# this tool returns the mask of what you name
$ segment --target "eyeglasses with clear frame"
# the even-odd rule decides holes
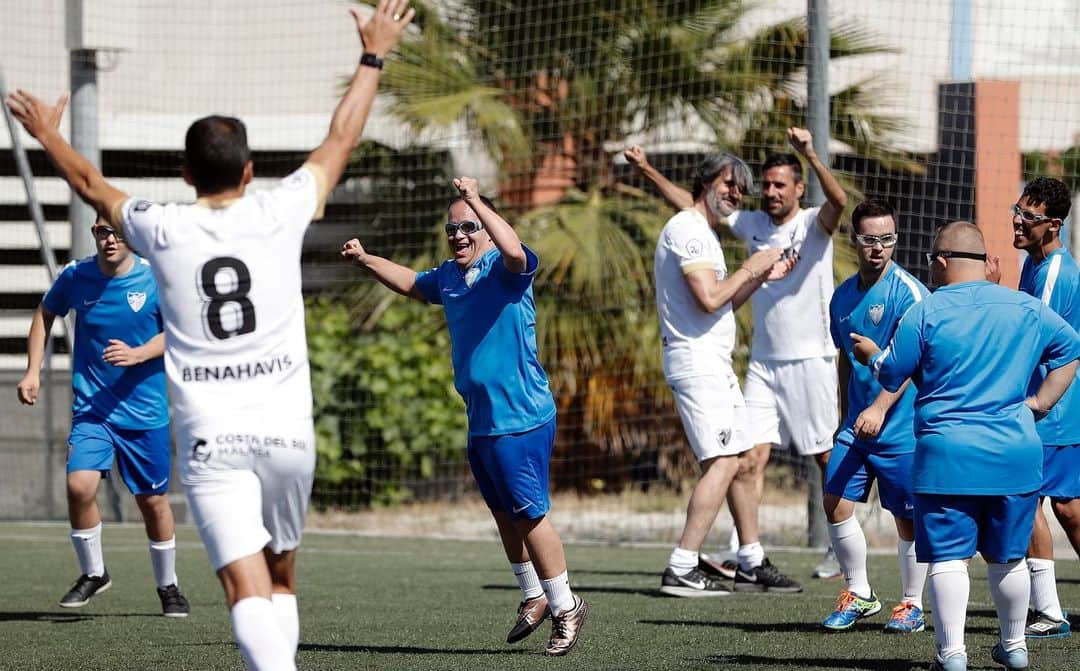
[[[937,258],[954,258],[976,260],[985,262],[987,259],[987,254],[945,250],[938,250],[925,253],[926,260],[928,265],[932,265]]]
[[[459,230],[464,234],[469,235],[473,234],[483,229],[483,225],[480,221],[464,220],[460,222],[448,222],[444,225],[444,229],[447,236],[452,236]]]
[[[855,234],[855,238],[859,245],[865,247],[872,247],[879,244],[884,248],[890,248],[896,246],[898,239],[898,234],[894,233],[881,235]]]
[[[1039,214],[1021,208],[1016,204],[1011,206],[1010,211],[1013,218],[1019,217],[1025,224],[1032,225],[1037,225],[1045,221],[1053,220],[1055,218]]]

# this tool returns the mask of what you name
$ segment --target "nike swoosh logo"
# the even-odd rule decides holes
[[[84,299],[84,306],[91,306],[97,303],[99,301],[97,300],[89,301]]]
[[[514,507],[513,509],[513,513],[516,514],[521,512],[533,505],[531,502],[521,507]]]
[[[757,582],[757,578],[756,574],[749,573],[749,574],[739,569],[737,572],[737,576],[742,580],[749,582]]]
[[[696,582],[689,580],[682,576],[678,576],[678,580],[684,585],[692,587],[696,589],[705,589],[706,585],[704,581]]]
[[[766,238],[760,238],[756,236],[752,236],[752,240],[759,242],[766,242],[770,239]]]
[[[168,480],[168,477],[156,483],[152,483],[151,488],[155,490],[159,488],[165,484]]]

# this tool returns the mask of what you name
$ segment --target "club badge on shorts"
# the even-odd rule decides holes
[[[139,312],[146,302],[146,292],[139,292],[129,291],[127,294],[127,301],[129,305],[134,312]]]

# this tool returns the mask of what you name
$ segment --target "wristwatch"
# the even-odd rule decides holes
[[[384,63],[383,58],[380,58],[373,53],[364,52],[359,61],[361,65],[362,65],[382,70]]]

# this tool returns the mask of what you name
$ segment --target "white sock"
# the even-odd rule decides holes
[[[759,566],[763,563],[765,556],[764,549],[760,542],[756,542],[740,546],[737,552],[737,560],[742,571],[748,571]]]
[[[1057,620],[1065,620],[1061,607],[1058,592],[1056,587],[1055,566],[1053,559],[1028,558],[1027,564],[1030,575],[1030,603],[1033,610],[1041,612],[1050,617]]]
[[[165,541],[149,541],[149,550],[154,576],[158,587],[162,588],[169,585],[178,584],[178,580],[175,571],[176,547],[175,536]]]
[[[737,553],[740,546],[740,542],[738,534],[737,529],[733,526],[729,540],[729,544],[728,548],[731,553]]]
[[[82,574],[90,576],[103,576],[105,569],[102,550],[102,525],[100,521],[95,527],[80,530],[72,528],[70,535]]]
[[[923,607],[922,595],[926,580],[927,572],[927,564],[917,562],[914,541],[899,539],[897,547],[898,551],[898,562],[902,591],[902,600],[911,603],[922,611]]]
[[[677,575],[684,575],[698,566],[699,562],[699,552],[687,550],[676,546],[672,551],[669,557],[668,567]]]
[[[550,579],[541,579],[542,588],[548,599],[549,608],[552,614],[557,616],[564,612],[573,608],[575,604],[572,592],[569,585],[568,575],[566,571]]]
[[[872,594],[866,566],[867,549],[865,537],[858,519],[853,515],[844,521],[828,524],[827,529],[831,544],[843,573],[849,591],[864,599],[869,599]]]
[[[293,660],[295,658],[299,641],[299,623],[297,599],[295,594],[279,593],[272,593],[271,599],[279,627],[285,638],[285,642],[291,647]]]
[[[964,644],[964,634],[970,586],[967,564],[962,560],[929,563],[928,580],[931,589],[934,626],[938,655],[942,660],[957,654],[966,654],[966,648]]]
[[[295,662],[279,626],[273,603],[268,599],[260,597],[247,597],[236,602],[232,608],[230,614],[236,641],[249,671],[296,671]]]
[[[526,562],[518,563],[511,562],[511,566],[521,590],[523,600],[529,600],[544,594],[539,577],[531,561]]]
[[[1030,581],[1026,562],[1022,559],[1007,563],[988,563],[988,585],[997,613],[1001,630],[1000,637],[1003,647],[1008,651],[1026,647],[1025,635],[1026,617],[1030,594]]]

